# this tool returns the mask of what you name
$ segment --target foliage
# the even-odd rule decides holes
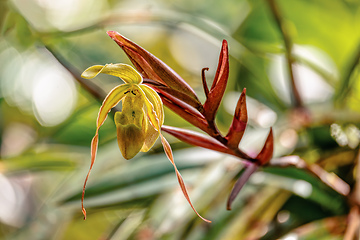
[[[359,104],[360,4],[353,0],[309,1],[300,0],[152,1],[61,1],[35,1],[0,1],[1,38],[0,43],[0,202],[0,236],[6,239],[297,239],[353,239],[359,237],[359,161],[360,123]],[[116,126],[108,119],[99,131],[99,148],[97,158],[86,192],[87,220],[83,222],[80,205],[82,184],[89,166],[91,140],[96,129],[97,112],[108,91],[119,84],[118,79],[100,75],[95,81],[81,78],[80,73],[90,65],[112,63],[131,63],[144,76],[144,83],[157,91],[165,106],[163,131],[172,147],[177,168],[182,174],[193,203],[200,214],[213,221],[209,224],[196,217],[179,190],[172,165],[168,162],[158,141],[149,152],[137,154],[131,161],[125,161],[117,147]],[[121,47],[122,51],[105,34],[107,30],[111,38]]]

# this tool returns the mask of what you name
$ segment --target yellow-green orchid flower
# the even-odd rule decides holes
[[[143,78],[135,69],[128,65],[124,64],[106,64],[105,66],[97,65],[90,67],[83,72],[81,76],[86,79],[90,79],[96,77],[100,73],[111,75],[121,78],[125,83],[113,88],[104,100],[98,114],[96,132],[91,143],[91,161],[90,168],[85,180],[82,195],[82,211],[86,219],[86,212],[83,203],[86,184],[95,160],[98,144],[99,137],[98,133],[99,129],[106,119],[109,112],[114,107],[122,100],[122,112],[116,112],[114,118],[117,130],[117,138],[119,147],[122,154],[125,159],[132,159],[139,151],[146,152],[152,147],[159,136],[160,136],[166,155],[174,167],[181,188],[188,202],[197,215],[205,221],[210,222],[199,215],[193,206],[188,195],[184,182],[174,162],[171,148],[168,142],[162,135],[160,130],[164,120],[163,102],[157,93],[153,89],[146,85],[142,84]]]

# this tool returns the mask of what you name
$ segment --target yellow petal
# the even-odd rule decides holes
[[[144,97],[144,101],[147,113],[148,118],[155,129],[160,132],[160,129],[162,124],[163,116],[162,103],[160,98],[154,90],[155,96],[151,94],[148,93],[151,92],[147,90],[148,95],[142,90],[144,89],[149,88],[150,90],[150,88],[146,86],[146,88],[144,86],[146,85],[138,85],[135,87],[137,87]],[[154,103],[154,105],[147,97],[147,96],[151,96],[150,97]],[[157,98],[157,96],[160,100],[160,102],[154,100],[154,98]],[[159,113],[160,117],[158,115]]]
[[[117,112],[115,115],[115,120],[117,131],[117,137],[119,148],[124,158],[128,160],[129,159],[133,158],[141,149],[144,143],[145,139],[146,133],[143,129],[142,126],[138,126],[134,124],[126,124],[124,125],[120,123],[118,123],[119,121],[125,114],[121,112]],[[144,115],[143,117],[143,121],[145,121]],[[143,125],[146,126],[145,122]]]
[[[164,116],[163,105],[161,99],[158,94],[154,90],[149,87],[145,85],[141,84],[139,86],[144,93],[145,97],[145,103],[147,110],[147,114],[149,118],[147,122],[148,126],[145,142],[141,150],[142,152],[146,152],[152,147],[159,136],[160,130],[161,125],[162,125],[164,120]],[[154,127],[157,125],[159,127]],[[153,123],[156,122],[156,124]]]
[[[134,68],[129,65],[125,64],[106,64],[105,66],[99,65],[95,65],[91,67],[90,67],[83,72],[81,76],[86,79],[90,79],[95,77],[100,73],[102,73],[118,77],[122,79],[125,83],[131,83],[138,84],[142,83],[142,77]]]
[[[147,128],[146,137],[143,145],[140,151],[143,152],[148,152],[152,147],[155,143],[159,136],[159,131],[156,130],[147,118],[146,117],[146,122]]]
[[[147,85],[141,84],[139,86],[143,91],[144,92],[146,97],[152,104],[156,113],[159,118],[160,125],[162,125],[164,121],[164,117],[163,104],[161,99],[157,92]]]
[[[187,191],[186,186],[182,177],[176,166],[170,144],[167,141],[163,136],[160,131],[160,129],[163,123],[164,116],[163,109],[163,105],[160,97],[154,90],[149,87],[142,84],[138,86],[144,91],[145,97],[145,104],[147,109],[147,113],[150,120],[156,130],[158,130],[165,153],[167,157],[173,166],[181,189],[186,199],[193,210],[203,221],[211,223],[211,221],[204,218],[197,212],[191,201]]]
[[[85,192],[85,188],[91,171],[94,163],[97,151],[98,143],[98,137],[99,137],[98,133],[99,129],[106,119],[108,113],[114,106],[118,104],[125,95],[127,90],[132,86],[129,84],[124,84],[118,86],[111,90],[109,94],[108,94],[103,102],[102,106],[101,106],[98,114],[96,131],[95,135],[92,140],[91,145],[91,162],[89,170],[85,180],[84,183],[81,202],[82,206],[82,211],[84,215],[84,219],[86,219],[86,212],[83,203]]]
[[[98,129],[103,123],[106,120],[107,116],[111,109],[119,103],[125,95],[127,91],[131,91],[133,85],[129,84],[122,84],[112,89],[106,97],[103,102],[98,114],[97,123],[97,131],[99,130]]]
[[[134,157],[141,149],[144,144],[145,138],[146,138],[147,126],[144,109],[144,100],[142,95],[136,88],[127,93],[122,105],[123,107],[122,112],[117,112],[115,115],[115,122],[117,130],[117,136],[119,148],[122,154],[125,159],[130,159]]]

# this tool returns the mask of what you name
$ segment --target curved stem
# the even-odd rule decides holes
[[[293,66],[295,62],[294,56],[293,58],[292,53],[293,44],[290,37],[289,32],[286,28],[285,20],[281,17],[281,14],[278,6],[275,1],[276,0],[268,0],[268,3],[271,11],[274,17],[280,32],[283,38],[285,50],[285,54],[287,62],[287,65],[289,73],[291,88],[293,95],[293,103],[296,108],[300,108],[304,106],[303,105],[298,89],[296,85],[293,69]]]

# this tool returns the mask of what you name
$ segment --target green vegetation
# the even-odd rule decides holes
[[[197,239],[263,239],[358,239],[360,222],[360,151],[360,3],[356,0],[229,0],[222,1],[160,0],[150,1],[108,0],[1,0],[0,8],[0,239]],[[105,95],[122,81],[113,76],[101,75],[88,81],[79,76],[88,66],[115,63],[132,64],[127,54],[105,33],[110,30],[118,32],[153,54],[177,72],[189,85],[183,101],[201,113],[205,113],[206,123],[181,116],[166,102],[163,133],[172,147],[175,162],[185,181],[191,200],[199,214],[213,223],[206,223],[195,214],[181,192],[173,167],[166,157],[160,140],[146,153],[138,153],[132,160],[126,161],[119,151],[113,117],[109,117],[99,131],[99,145],[95,164],[88,182],[84,203],[87,210],[87,220],[83,220],[81,209],[82,188],[90,163],[91,140],[96,130],[96,117]],[[227,59],[224,38],[229,46],[229,76],[223,97],[203,91],[202,68],[210,88],[216,78],[218,60]],[[246,131],[228,141],[228,129],[236,129],[232,124],[235,108],[247,109]],[[239,193],[231,189],[238,179],[244,185]],[[194,132],[205,134],[186,139],[185,135]],[[172,92],[172,96],[180,99],[184,94]],[[273,159],[267,160],[274,144]],[[239,139],[241,151],[234,151]],[[238,97],[245,102],[237,106]],[[228,202],[230,192],[235,197]],[[226,210],[227,201],[232,210]],[[216,103],[221,100],[218,110]]]

